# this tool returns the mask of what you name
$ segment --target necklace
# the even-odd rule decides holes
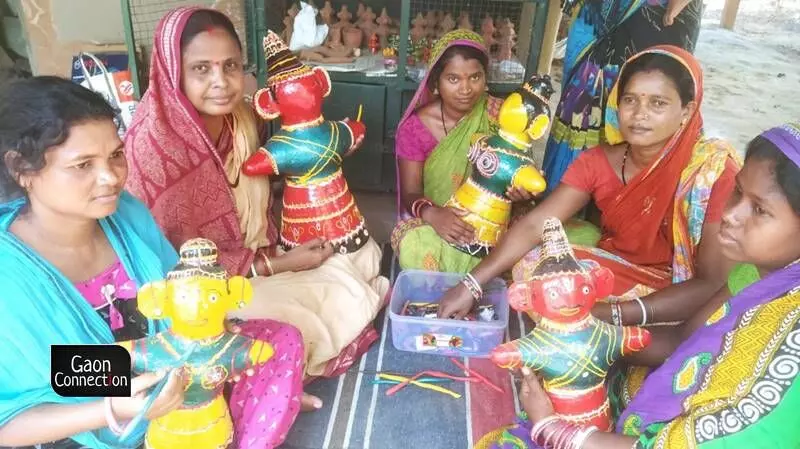
[[[627,186],[627,182],[625,174],[626,163],[628,155],[630,151],[630,144],[627,144],[626,150],[623,156],[623,158],[621,168],[621,174],[623,185]]]
[[[443,101],[440,101],[440,109],[441,121],[443,129],[444,129],[445,135],[446,137],[448,134],[448,130],[446,126],[445,121],[443,107]]]

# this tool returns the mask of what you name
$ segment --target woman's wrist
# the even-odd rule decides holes
[[[411,215],[416,218],[420,218],[427,222],[423,215],[424,214],[434,208],[436,207],[433,202],[424,197],[420,197],[414,201],[411,205],[410,210]]]
[[[289,254],[286,253],[281,255],[271,257],[268,259],[271,267],[272,275],[289,271],[293,271],[293,268]]]
[[[258,249],[254,254],[253,263],[251,269],[257,275],[266,277],[271,276],[279,272],[276,268],[276,262],[279,257],[273,258],[268,256],[266,251],[262,249]]]

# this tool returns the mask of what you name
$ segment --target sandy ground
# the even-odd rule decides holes
[[[742,0],[734,31],[719,28],[723,0],[708,0],[697,48],[695,54],[702,63],[705,73],[705,96],[702,108],[707,134],[725,138],[743,153],[748,141],[765,129],[787,121],[800,121],[800,100],[797,96],[800,90],[800,0]]]

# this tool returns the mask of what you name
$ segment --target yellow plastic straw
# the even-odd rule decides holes
[[[399,382],[407,382],[421,388],[427,389],[441,393],[449,395],[455,398],[461,398],[461,395],[455,392],[437,385],[428,384],[416,381],[406,377],[382,373],[377,374],[379,377],[387,380],[391,380]]]
[[[363,111],[363,105],[360,104],[359,107],[356,121],[361,121],[361,119]]]

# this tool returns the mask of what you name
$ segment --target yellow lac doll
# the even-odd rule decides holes
[[[492,135],[476,136],[468,158],[474,167],[470,176],[454,193],[445,205],[468,212],[462,219],[476,230],[473,241],[465,245],[454,245],[460,250],[475,257],[485,257],[506,230],[511,218],[511,201],[505,194],[509,187],[520,188],[537,195],[546,189],[546,182],[534,165],[534,161],[528,155],[533,142],[546,132],[550,119],[549,98],[554,92],[548,75],[533,75],[529,80],[506,98],[500,109],[498,117],[499,130]]]
[[[230,276],[217,262],[217,249],[214,243],[205,239],[191,239],[180,248],[180,260],[177,266],[167,274],[167,280],[145,284],[138,292],[138,308],[145,316],[152,319],[171,319],[171,329],[150,337],[119,343],[131,353],[134,374],[178,367],[183,367],[189,379],[183,405],[169,414],[150,422],[145,438],[145,447],[156,449],[209,449],[226,448],[233,440],[233,424],[223,393],[224,382],[234,380],[243,374],[252,375],[254,367],[264,364],[273,356],[273,347],[266,342],[254,340],[226,330],[224,324],[226,313],[230,310],[243,307],[251,300],[252,288],[246,277]]]

